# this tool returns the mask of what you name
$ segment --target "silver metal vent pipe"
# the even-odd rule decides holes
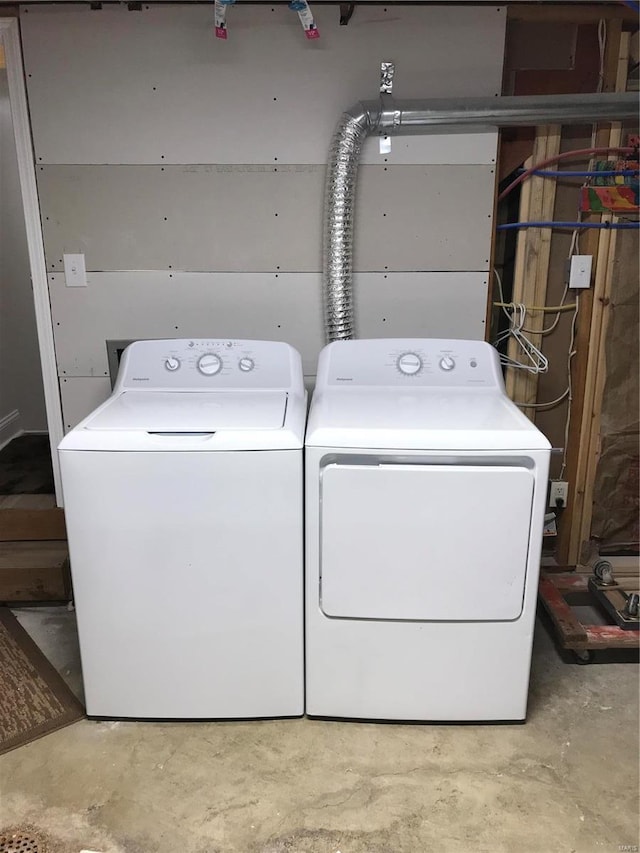
[[[323,281],[326,337],[328,342],[352,338],[354,333],[352,270],[355,194],[361,148],[366,137],[373,134],[388,135],[422,134],[461,127],[479,129],[550,124],[577,124],[638,117],[638,102],[636,93],[601,94],[416,100],[396,101],[389,95],[383,95],[380,100],[360,102],[342,114],[331,143],[326,173],[323,246]]]

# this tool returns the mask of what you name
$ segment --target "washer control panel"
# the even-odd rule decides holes
[[[118,375],[117,388],[160,388],[192,390],[282,388],[291,389],[301,383],[300,355],[288,344],[279,342],[203,339],[153,340],[138,341],[130,345],[123,354]]]
[[[373,339],[336,342],[325,349],[318,379],[329,384],[343,386],[454,387],[504,387],[497,351],[485,341],[430,339]]]

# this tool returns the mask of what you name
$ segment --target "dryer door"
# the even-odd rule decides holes
[[[533,473],[525,467],[470,465],[399,464],[332,464],[323,469],[321,480],[321,608],[327,616],[350,618],[437,621],[496,621],[517,619],[522,611],[528,552],[534,481]]]

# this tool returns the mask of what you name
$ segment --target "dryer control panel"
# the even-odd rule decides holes
[[[363,386],[432,387],[443,388],[484,387],[504,389],[497,351],[485,341],[434,339],[373,339],[334,342],[323,350],[318,375],[318,384],[354,387]]]
[[[302,371],[300,357],[296,350],[283,342],[219,339],[140,340],[127,347],[122,357],[115,390],[148,388],[178,390],[236,390],[283,389],[302,393]]]

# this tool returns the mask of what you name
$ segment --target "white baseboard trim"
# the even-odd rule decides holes
[[[8,444],[12,440],[23,433],[20,421],[20,412],[17,410],[13,410],[0,419],[0,450]]]

